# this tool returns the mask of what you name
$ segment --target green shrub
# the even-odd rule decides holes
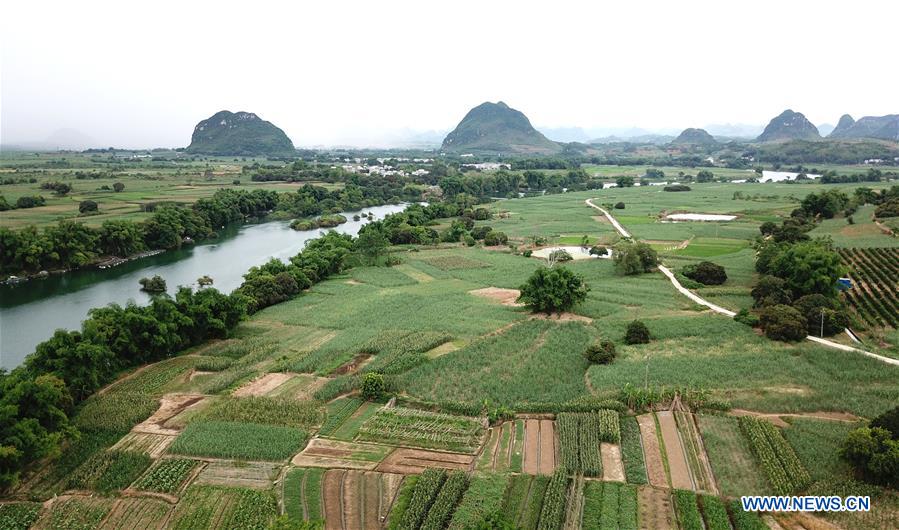
[[[0,504],[0,529],[5,530],[26,530],[32,527],[39,517],[42,505],[38,503],[22,502],[12,503]]]
[[[751,327],[755,327],[759,325],[760,320],[758,316],[747,309],[743,308],[735,315],[734,320],[738,322]]]
[[[759,320],[761,327],[767,337],[775,340],[788,341],[796,341],[804,339],[807,334],[808,323],[803,315],[795,309],[786,305],[776,305],[766,307],[761,311]]]
[[[627,326],[624,341],[625,343],[630,345],[637,344],[645,344],[650,342],[651,338],[651,333],[645,324],[639,320],[633,320]]]
[[[591,363],[596,364],[610,364],[615,358],[617,353],[615,345],[613,341],[607,339],[603,339],[598,343],[593,344],[587,348],[584,353],[585,358]]]
[[[520,295],[518,300],[526,305],[534,312],[544,312],[548,314],[555,312],[567,311],[577,304],[585,300],[589,289],[581,276],[564,267],[557,267],[551,268],[539,267],[529,278],[526,283],[520,286]]]
[[[689,278],[706,285],[720,285],[726,282],[727,276],[725,268],[709,261],[703,261],[697,264],[692,264],[683,268],[683,274]]]

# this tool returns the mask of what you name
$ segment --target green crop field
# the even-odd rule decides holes
[[[460,528],[501,526],[497,518],[520,528],[650,528],[644,509],[660,503],[670,510],[662,515],[681,528],[749,528],[762,520],[735,511],[729,500],[747,494],[808,493],[859,478],[839,453],[849,431],[899,403],[899,369],[880,360],[806,341],[782,342],[692,302],[658,271],[623,276],[608,258],[555,264],[580,275],[589,287],[585,300],[559,316],[535,315],[515,302],[519,289],[545,261],[504,247],[442,243],[390,247],[391,267],[354,265],[286,300],[247,317],[229,335],[129,373],[76,408],[73,422],[82,435],[63,447],[60,459],[27,474],[14,499],[45,501],[75,487],[107,496],[57,501],[50,508],[0,503],[0,516],[52,525],[87,525],[124,509],[112,504],[136,491],[164,495],[172,504],[146,507],[173,528],[265,528],[282,514],[286,525],[335,518],[377,517],[389,528]],[[757,237],[761,223],[788,215],[808,192],[836,189],[852,194],[853,184],[691,184],[691,192],[669,193],[656,186],[586,191],[495,201],[486,206],[495,217],[475,222],[507,233],[513,247],[561,243],[578,245],[585,234],[592,244],[613,245],[620,239],[608,221],[583,202],[592,197],[599,206],[624,202],[624,208],[609,210],[638,239],[646,240],[680,279],[685,267],[709,260],[725,268],[728,280],[720,285],[685,284],[698,295],[733,311],[752,307]],[[868,325],[862,339],[879,353],[892,349],[891,296],[882,286],[894,279],[894,238],[870,231],[870,208],[862,207],[851,226],[842,216],[819,223],[810,234],[831,236],[856,282],[879,287],[843,296]],[[671,483],[677,462],[668,440],[648,429],[623,402],[625,392],[660,396],[678,393],[687,412],[676,414],[689,475],[697,478],[693,491],[659,492],[658,483]],[[110,449],[125,436],[141,436],[144,428],[161,429],[168,445],[153,455]],[[731,222],[663,222],[665,213],[726,213],[738,216]],[[592,364],[584,354],[601,341],[613,341],[616,354],[609,364]],[[652,335],[648,344],[627,344],[627,326],[640,319]],[[886,510],[885,523],[898,512],[893,491],[879,487],[871,494]],[[363,380],[372,372],[383,375],[385,396],[363,395]],[[773,414],[787,423],[735,418],[733,409]],[[163,420],[173,394],[197,400]],[[587,169],[610,176],[640,172],[640,168],[598,167]],[[806,416],[842,412],[853,421],[827,421]],[[694,412],[698,430],[682,421]],[[450,227],[450,219],[439,219],[432,227]],[[76,189],[95,180],[74,180]],[[721,172],[736,179],[740,169]]]

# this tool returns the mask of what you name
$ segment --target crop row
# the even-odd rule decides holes
[[[462,471],[455,471],[449,474],[428,512],[421,526],[421,530],[441,530],[446,527],[456,507],[468,486],[468,476]]]
[[[864,321],[873,326],[890,325],[895,328],[899,327],[899,294],[896,290],[896,285],[899,280],[899,250],[893,249],[870,248],[868,249],[843,249],[839,251],[843,262],[850,268],[850,275],[856,282],[852,289],[845,292],[845,297]]]
[[[486,474],[484,475],[476,475],[471,478],[469,485],[453,515],[448,527],[449,530],[459,530],[475,528],[489,528],[486,520],[499,512],[508,481],[508,475],[502,474]]]
[[[173,493],[177,491],[189,476],[192,471],[197,465],[197,461],[189,459],[164,459],[157,462],[150,470],[134,483],[133,487],[140,490],[167,493]]]
[[[364,368],[362,372],[378,372],[386,374],[398,374],[406,371],[421,363],[425,358],[423,353],[451,339],[446,333],[430,331],[393,335],[388,332],[378,335],[363,347],[362,352],[378,354],[376,358]]]
[[[173,454],[254,460],[283,460],[296,453],[304,446],[308,436],[303,430],[287,427],[260,424],[214,421],[196,421],[190,423],[169,448],[169,452]]]
[[[76,489],[90,489],[106,493],[125,488],[147,469],[151,463],[150,457],[146,454],[127,451],[103,451],[94,455],[72,473],[68,479],[68,487]]]
[[[794,451],[778,429],[771,423],[752,417],[744,416],[739,419],[740,426],[748,440],[753,451],[775,492],[780,495],[787,495],[808,485],[811,481],[809,474],[802,465]]]
[[[18,502],[16,503],[10,503],[0,504],[0,528],[5,530],[26,529],[32,527],[39,517],[42,506],[40,503],[24,502]]]
[[[730,523],[726,507],[724,503],[720,498],[712,496],[702,495],[700,498],[701,509],[705,523],[706,530],[730,530]]]
[[[431,506],[437,497],[443,484],[446,479],[447,474],[445,470],[431,469],[427,469],[419,478],[412,493],[411,499],[406,507],[403,517],[399,526],[399,530],[416,530],[420,528]]]
[[[256,396],[235,398],[230,396],[218,398],[198,416],[197,420],[205,419],[219,421],[226,421],[307,428],[320,423],[322,416],[322,407],[314,401],[306,401],[296,400],[289,397],[274,397]]]
[[[440,448],[473,452],[479,445],[483,427],[478,419],[410,409],[394,408],[379,409],[376,415],[365,422],[359,429],[358,439],[386,443],[409,444],[432,448]]]
[[[679,527],[683,530],[704,530],[703,521],[698,508],[696,495],[694,492],[685,490],[674,490],[674,498],[675,510]]]
[[[647,484],[647,479],[640,430],[635,416],[623,416],[621,419],[620,429],[621,435],[621,448],[622,456],[627,482],[635,484]]]
[[[332,434],[362,405],[362,400],[357,398],[343,398],[334,402],[328,406],[327,418],[320,429],[318,434],[326,436]]]
[[[600,452],[599,423],[597,415],[593,413],[562,413],[557,416],[557,422],[561,452],[561,467],[571,473],[582,473],[588,476],[602,476],[602,465]]]
[[[538,530],[558,530],[561,526],[565,513],[566,499],[566,495],[568,488],[568,476],[567,471],[563,468],[558,468],[551,478],[544,497],[538,526]]]
[[[605,530],[635,530],[638,526],[637,516],[638,504],[636,487],[630,485],[613,482],[599,482],[591,481],[586,486],[584,493],[583,528],[595,528]]]

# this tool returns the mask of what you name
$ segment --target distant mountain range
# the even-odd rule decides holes
[[[562,146],[550,140],[534,128],[524,114],[501,101],[496,103],[486,102],[470,110],[454,130],[447,135],[442,144],[442,149],[448,152],[467,153],[532,154],[554,154],[562,151]]]
[[[828,138],[843,139],[870,138],[895,141],[899,141],[899,114],[895,114],[882,116],[867,116],[855,121],[849,114],[844,114],[840,119],[836,128],[829,134]]]
[[[198,123],[194,130],[190,144],[186,150],[190,153],[212,155],[235,156],[279,155],[290,156],[296,153],[293,143],[282,130],[271,123],[260,118],[255,113],[243,112],[233,113],[223,109],[209,118]]]

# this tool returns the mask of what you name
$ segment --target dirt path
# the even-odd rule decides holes
[[[701,489],[715,495],[719,494],[718,488],[704,444],[695,415],[686,411],[680,418],[684,420],[684,424],[681,427],[681,432],[688,437],[687,442],[695,449],[698,468],[695,473],[701,476],[701,480],[697,479],[697,489]]]
[[[341,470],[328,470],[324,476],[322,490],[322,498],[324,506],[325,530],[342,530],[342,484],[345,471]]]
[[[344,476],[343,485],[343,512],[344,528],[349,529],[357,529],[362,528],[364,515],[362,506],[363,496],[361,495],[363,483],[363,476],[361,471],[347,471]]]
[[[160,401],[160,407],[146,420],[132,428],[132,432],[141,433],[171,435],[179,435],[180,429],[165,428],[166,422],[187,408],[202,400],[205,396],[197,394],[170,394],[162,397]]]
[[[274,373],[268,373],[242,386],[234,391],[232,395],[235,397],[258,396],[262,396],[273,390],[293,377],[293,374],[287,373],[276,372]]]
[[[551,420],[540,420],[540,434],[539,457],[539,462],[538,473],[544,475],[551,475],[555,469],[555,456],[556,450],[555,443],[554,422]]]
[[[694,486],[683,448],[677,429],[676,423],[673,414],[669,411],[661,411],[656,413],[658,419],[663,442],[665,447],[671,480],[672,487],[679,489],[685,489],[692,490]]]
[[[659,269],[670,281],[677,290],[698,304],[702,305],[716,312],[733,318],[737,313],[707,301],[683,287],[668,268],[659,264]],[[817,337],[809,335],[806,339],[824,346],[837,349],[848,352],[857,353],[861,354],[891,365],[899,366],[899,359],[895,359],[870,352]],[[624,237],[632,237],[606,210],[594,204],[591,199],[585,201],[587,205],[600,211],[605,215],[620,234]]]
[[[788,423],[782,419],[783,417],[804,418],[826,421],[835,421],[853,423],[861,421],[861,418],[850,413],[821,411],[808,413],[765,413],[743,409],[733,409],[728,413],[733,416],[753,416],[767,420],[780,427],[789,427]]]
[[[655,422],[651,413],[638,416],[637,418],[643,444],[645,465],[650,484],[657,487],[667,488],[669,486],[665,471],[657,436]]]
[[[603,480],[607,481],[624,482],[625,478],[620,446],[616,444],[605,443],[601,443],[601,455],[603,470]]]
[[[527,419],[525,427],[525,439],[524,448],[523,473],[534,475],[538,474],[539,460],[539,420],[533,419]]]
[[[668,491],[647,486],[643,486],[638,489],[638,516],[641,530],[670,530],[674,528],[673,523],[673,512],[671,499]]]

